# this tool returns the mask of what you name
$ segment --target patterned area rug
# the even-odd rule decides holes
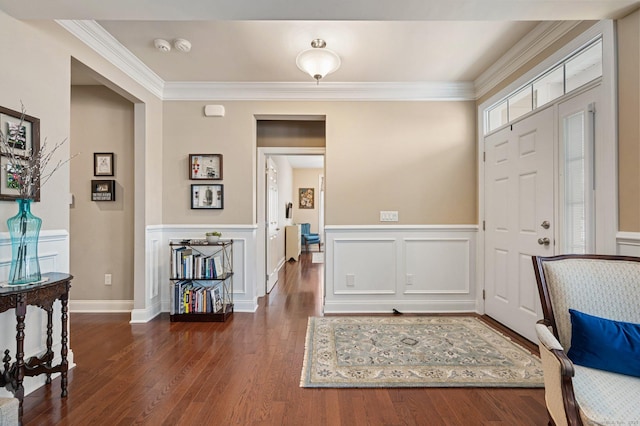
[[[355,316],[351,317],[309,317],[304,360],[300,387],[543,387],[543,374],[540,359],[475,317],[423,316],[368,317]]]
[[[312,255],[312,263],[324,263],[324,253],[322,252],[313,252]]]

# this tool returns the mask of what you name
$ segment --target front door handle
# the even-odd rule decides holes
[[[539,238],[538,240],[538,244],[541,245],[548,246],[550,243],[550,239],[546,237],[542,238]]]

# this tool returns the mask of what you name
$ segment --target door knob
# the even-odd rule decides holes
[[[546,220],[542,222],[540,226],[545,229],[549,229],[550,227],[550,222]]]
[[[550,244],[550,239],[546,237],[542,238],[539,238],[538,240],[538,244],[542,245],[547,246]]]

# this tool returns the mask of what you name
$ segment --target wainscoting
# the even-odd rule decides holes
[[[622,255],[633,256],[640,257],[640,232],[617,232],[616,238],[617,254]]]
[[[390,313],[394,309],[404,312],[477,312],[476,263],[476,239],[478,230],[476,225],[434,225],[428,226],[326,226],[325,313]]]
[[[161,312],[169,312],[170,304],[169,288],[170,250],[168,245],[170,240],[191,239],[204,239],[205,232],[215,229],[221,231],[224,239],[234,239],[234,247],[233,263],[234,275],[234,310],[238,312],[254,312],[257,308],[256,279],[255,275],[256,265],[256,226],[250,225],[160,225],[147,227],[146,237],[147,263],[145,290],[145,308],[137,308],[132,311],[132,322],[147,322]]]
[[[45,230],[40,233],[38,250],[41,272],[69,272],[69,233],[65,230]],[[43,353],[46,349],[46,330],[47,318],[46,311],[34,306],[28,306],[25,322],[25,340],[24,345],[25,359]],[[15,311],[12,309],[0,314],[0,348],[10,350],[10,355],[15,361],[16,345],[16,326]],[[9,273],[11,261],[11,243],[8,231],[0,234],[0,282],[6,282]],[[53,347],[56,357],[53,361],[54,365],[60,363],[61,337],[61,305],[58,300],[54,305],[53,320]],[[25,395],[45,384],[46,375],[35,377],[24,377]],[[74,366],[72,348],[67,355],[70,367]],[[11,396],[13,395],[3,388],[0,392],[0,397]],[[72,288],[70,298],[74,290]]]

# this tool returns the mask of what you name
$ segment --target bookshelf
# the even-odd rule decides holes
[[[190,322],[224,322],[233,314],[233,240],[221,240],[215,243],[209,243],[205,240],[170,240],[170,319],[173,323],[177,321]]]

